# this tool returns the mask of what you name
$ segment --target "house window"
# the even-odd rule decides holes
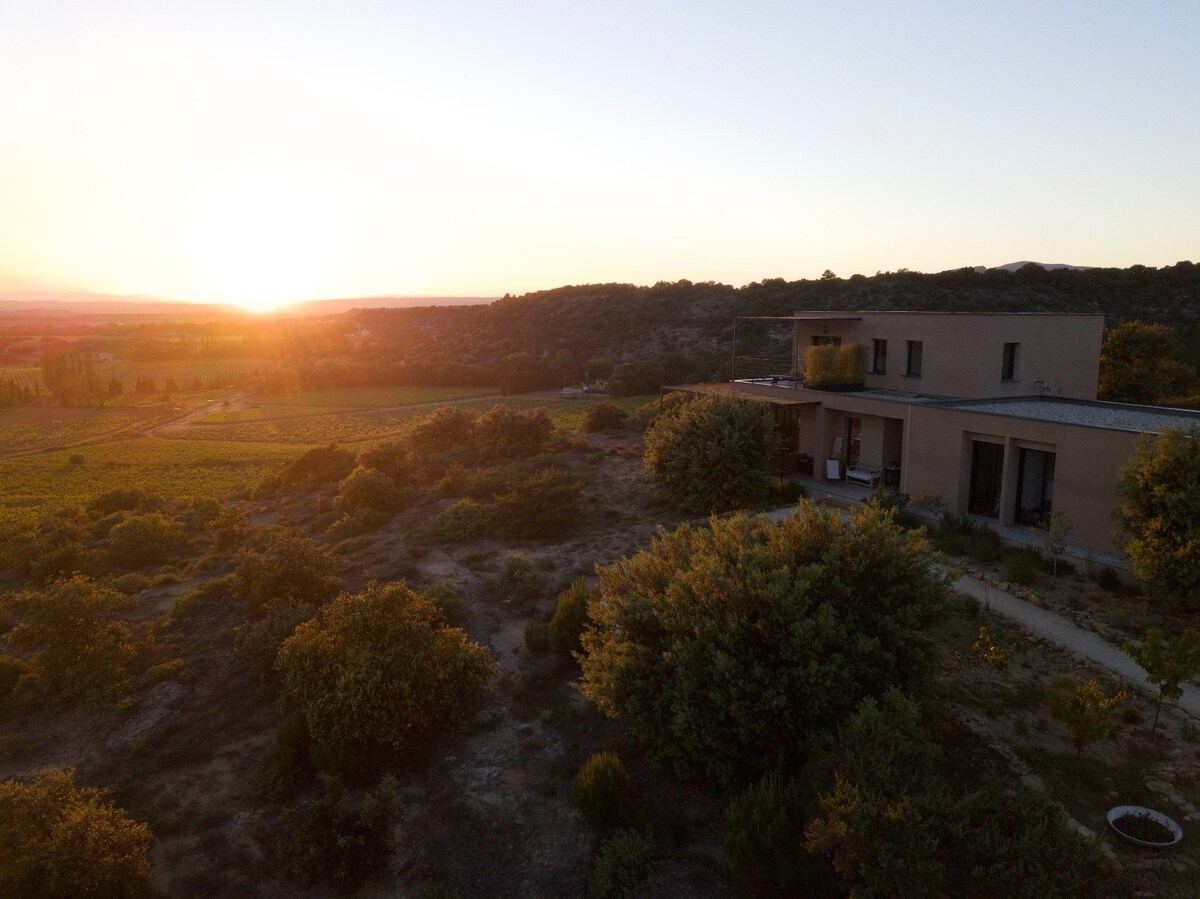
[[[871,373],[878,374],[886,374],[887,339],[872,339],[872,360]]]
[[[923,341],[906,341],[906,370],[905,374],[910,377],[920,377],[921,375],[923,348]]]
[[[1019,343],[1005,343],[1003,347],[1002,380],[1007,381],[1011,381],[1016,380],[1016,374],[1017,358]]]
[[[841,336],[836,336],[814,335],[812,338],[812,346],[820,346],[829,345],[840,346],[841,342]]]

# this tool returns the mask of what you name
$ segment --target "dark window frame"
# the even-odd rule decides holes
[[[1001,380],[1007,382],[1018,380],[1017,371],[1020,342],[1005,342],[1003,346],[1002,365]]]
[[[922,374],[923,354],[923,340],[906,340],[906,364],[905,377],[921,378]]]
[[[872,363],[871,374],[877,374],[881,375],[886,374],[887,348],[888,339],[881,339],[877,338],[872,340]]]

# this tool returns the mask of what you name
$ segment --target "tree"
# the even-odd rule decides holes
[[[248,604],[252,614],[261,615],[274,606],[300,601],[316,608],[333,598],[341,588],[341,580],[332,573],[335,562],[318,544],[296,532],[285,532],[272,540],[262,551],[243,553],[237,572],[239,591]]]
[[[1105,332],[1101,353],[1098,395],[1100,399],[1132,403],[1153,404],[1163,398],[1179,394],[1195,377],[1195,371],[1177,359],[1181,346],[1179,338],[1170,327],[1160,324],[1148,324],[1139,320],[1128,320]]]
[[[1060,557],[1066,549],[1067,542],[1074,529],[1074,523],[1067,513],[1057,510],[1052,512],[1046,531],[1045,549],[1050,553],[1052,560],[1052,576],[1057,578],[1057,567]]]
[[[1200,611],[1200,445],[1200,426],[1187,429],[1165,429],[1156,438],[1148,435],[1140,438],[1134,455],[1119,472],[1116,517],[1127,537],[1124,549],[1135,577],[1162,596],[1172,608],[1184,611]]]
[[[650,548],[599,571],[601,598],[587,607],[592,622],[583,633],[581,690],[610,716],[623,718],[630,733],[684,779],[707,778],[728,786],[770,771],[795,769],[822,734],[849,714],[864,696],[879,695],[891,684],[919,686],[935,665],[936,649],[924,629],[942,613],[943,577],[930,570],[920,535],[896,527],[893,512],[873,506],[853,510],[851,523],[806,501],[783,523],[742,515],[660,533]]]
[[[114,617],[125,601],[125,595],[80,575],[57,581],[42,590],[21,592],[6,598],[4,610],[17,621],[6,637],[9,650],[30,654],[28,670],[17,687],[59,702],[98,698],[109,693],[120,684],[137,650],[126,623]]]
[[[40,897],[44,899],[74,899],[80,897],[131,897],[138,895],[148,868],[147,852],[153,836],[146,824],[134,820],[108,800],[104,791],[74,785],[74,770],[43,769],[28,783],[12,780],[0,782],[0,895],[7,897]]]
[[[109,533],[110,540],[108,550],[110,560],[116,568],[130,569],[158,566],[173,561],[186,545],[186,536],[182,525],[156,512],[129,518],[115,525]]]
[[[769,458],[779,450],[779,439],[765,404],[726,396],[703,396],[675,407],[670,414],[660,415],[648,428],[645,438],[644,461],[653,478],[671,500],[683,510],[694,513],[725,511],[749,501],[762,493],[769,475]]]
[[[301,624],[281,648],[275,665],[285,681],[279,703],[284,715],[303,714],[312,739],[324,757],[353,763],[355,752],[406,751],[416,742],[454,727],[491,673],[490,655],[483,645],[468,642],[462,630],[445,626],[442,614],[429,598],[415,593],[402,582],[383,584],[372,582],[362,594],[342,594],[323,611],[322,619]]]
[[[1094,678],[1080,685],[1071,675],[1064,674],[1056,678],[1047,696],[1048,703],[1053,715],[1063,721],[1070,731],[1079,758],[1083,747],[1108,735],[1113,726],[1113,709],[1125,700],[1125,692],[1121,689],[1110,695],[1105,695]]]
[[[1122,648],[1147,671],[1147,681],[1158,686],[1159,690],[1151,732],[1156,730],[1163,698],[1178,699],[1182,694],[1181,683],[1200,674],[1200,632],[1189,627],[1172,640],[1166,639],[1162,631],[1154,627],[1146,631],[1140,646],[1128,641]]]
[[[585,414],[580,427],[582,431],[589,433],[596,433],[623,427],[628,417],[628,413],[616,403],[605,401],[590,407]]]

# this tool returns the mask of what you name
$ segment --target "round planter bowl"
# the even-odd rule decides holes
[[[1107,812],[1107,821],[1112,830],[1125,840],[1143,847],[1159,849],[1171,847],[1179,843],[1183,837],[1183,831],[1179,824],[1164,814],[1145,807],[1135,806],[1116,806]],[[1116,822],[1123,817],[1142,817],[1162,827],[1171,834],[1171,838],[1163,841],[1150,841],[1131,835],[1120,828]]]

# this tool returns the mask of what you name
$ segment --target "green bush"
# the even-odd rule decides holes
[[[1121,587],[1120,577],[1114,569],[1107,567],[1101,567],[1095,576],[1096,583],[1108,592],[1118,592]]]
[[[126,599],[122,594],[81,576],[58,581],[41,590],[13,594],[4,599],[4,611],[17,621],[7,636],[7,648],[26,655],[29,668],[17,685],[17,693],[56,703],[66,703],[82,699],[96,700],[111,694],[124,681],[128,667],[136,655],[137,647],[125,622],[114,618]]]
[[[600,752],[590,757],[581,768],[572,784],[572,797],[582,816],[590,824],[597,827],[621,827],[631,823],[633,815],[629,779],[617,756],[610,752]]]
[[[0,896],[39,899],[77,899],[81,897],[109,897],[113,899],[142,895],[148,866],[147,852],[153,837],[147,825],[132,819],[109,800],[105,791],[75,786],[73,770],[42,769],[29,783],[11,780],[0,783]]]
[[[355,750],[405,752],[413,743],[458,726],[493,669],[487,648],[468,641],[462,630],[446,627],[434,603],[400,583],[388,584],[371,583],[361,594],[343,594],[326,607],[320,619],[302,623],[281,647],[275,664],[284,681],[279,703],[284,714],[304,714],[314,743],[352,755]]]
[[[671,502],[686,512],[703,513],[725,511],[764,495],[770,473],[769,460],[779,449],[778,437],[765,404],[726,396],[705,396],[678,406],[671,414],[658,417],[646,432],[644,461],[654,480]]]
[[[155,567],[177,560],[187,543],[182,525],[156,513],[132,517],[113,527],[109,535],[108,555],[114,567],[124,569]]]
[[[447,621],[454,622],[462,612],[462,598],[458,592],[448,585],[441,583],[433,583],[421,591],[421,596],[431,601]]]
[[[199,614],[210,612],[229,602],[236,592],[236,581],[231,577],[209,580],[196,589],[178,597],[172,607],[171,614],[172,619],[180,620]]]
[[[549,626],[546,622],[538,621],[531,621],[526,624],[524,631],[524,641],[528,649],[535,654],[543,653],[550,648],[550,631]]]
[[[267,673],[272,670],[280,647],[285,640],[291,636],[299,625],[313,618],[318,610],[309,603],[293,599],[279,602],[271,605],[264,616],[242,624],[234,629],[234,650],[237,655]]]
[[[397,781],[388,776],[377,789],[357,803],[349,801],[343,786],[334,778],[325,778],[324,794],[319,798],[288,810],[284,815],[285,832],[277,847],[277,860],[289,874],[310,883],[329,883],[342,890],[352,890],[383,869],[389,855],[391,826],[402,808]]]
[[[554,432],[554,426],[545,409],[517,409],[510,406],[496,405],[479,416],[475,423],[477,448],[483,456],[506,458],[534,456],[545,451]]]
[[[555,612],[549,623],[549,636],[556,648],[563,652],[579,652],[583,648],[580,640],[587,617],[588,602],[599,600],[599,592],[588,584],[585,578],[580,577],[558,596]]]
[[[1037,578],[1038,574],[1039,560],[1037,555],[1025,550],[1011,551],[1005,555],[1005,565],[1006,579],[1011,582],[1019,584],[1032,584]]]
[[[594,623],[584,631],[580,689],[608,715],[623,718],[628,731],[682,778],[732,785],[771,771],[793,771],[825,733],[852,712],[863,697],[880,693],[889,683],[918,687],[932,674],[938,654],[926,629],[944,614],[944,577],[931,569],[921,535],[895,527],[891,511],[867,505],[851,511],[851,522],[806,500],[782,523],[741,515],[661,533],[650,549],[599,571],[601,600],[588,608]]]
[[[474,441],[476,415],[467,410],[451,406],[437,408],[410,431],[409,440],[415,452],[421,455],[431,455],[445,452],[458,447],[471,445]]]
[[[404,507],[405,501],[404,495],[391,478],[376,469],[358,466],[339,483],[339,506],[342,511],[352,512],[364,509],[387,512],[394,512]]]
[[[123,511],[137,510],[147,495],[143,490],[136,488],[118,488],[100,494],[94,497],[88,502],[87,509],[92,512],[107,515]]]
[[[497,528],[503,535],[513,538],[546,538],[559,536],[575,526],[579,519],[579,496],[583,483],[564,472],[551,469],[546,469],[513,485],[510,490],[496,496],[493,508],[493,519]]]
[[[596,433],[624,427],[629,415],[620,406],[612,402],[605,401],[590,407],[586,412],[580,426],[583,431],[589,433]]]
[[[959,556],[966,555],[971,547],[971,540],[967,536],[956,533],[938,533],[934,539],[936,548],[948,555],[955,555]]]
[[[397,441],[392,441],[373,445],[359,452],[356,461],[358,467],[380,471],[390,479],[396,488],[405,489],[413,484],[413,476],[408,449],[404,443]]]
[[[493,511],[490,506],[483,506],[470,499],[462,499],[449,506],[431,520],[413,529],[410,533],[416,539],[434,542],[455,542],[467,540],[487,533],[492,527],[494,522]]]
[[[220,551],[229,551],[235,549],[243,548],[255,529],[248,519],[244,511],[237,508],[227,507],[220,510],[208,529],[213,538],[215,548]]]
[[[654,852],[653,844],[648,837],[634,830],[618,830],[602,843],[593,862],[593,867],[588,884],[589,895],[595,899],[625,899],[636,896],[642,883],[646,880]]]
[[[274,605],[300,602],[319,607],[333,598],[341,587],[341,580],[333,573],[335,561],[315,542],[295,532],[286,532],[272,539],[261,551],[243,553],[237,571],[237,586],[252,615],[263,615]]]
[[[674,414],[682,405],[695,399],[697,395],[678,391],[673,391],[662,395],[659,399],[648,402],[638,407],[634,412],[632,418],[632,424],[637,430],[645,431],[659,416]]]
[[[830,894],[829,873],[821,863],[802,849],[805,825],[815,804],[815,796],[810,784],[771,774],[732,798],[725,812],[725,848],[740,895],[748,897],[784,897]]]
[[[17,684],[28,673],[29,667],[25,660],[9,655],[0,655],[0,715],[10,709],[10,703]]]
[[[347,476],[356,464],[355,454],[351,451],[331,444],[325,447],[315,448],[306,452],[285,467],[279,477],[281,486],[297,492],[307,492],[330,482],[339,481]]]
[[[971,556],[978,561],[986,563],[1000,559],[1003,554],[1003,545],[998,534],[990,528],[984,527],[979,530],[971,541],[969,551]]]

